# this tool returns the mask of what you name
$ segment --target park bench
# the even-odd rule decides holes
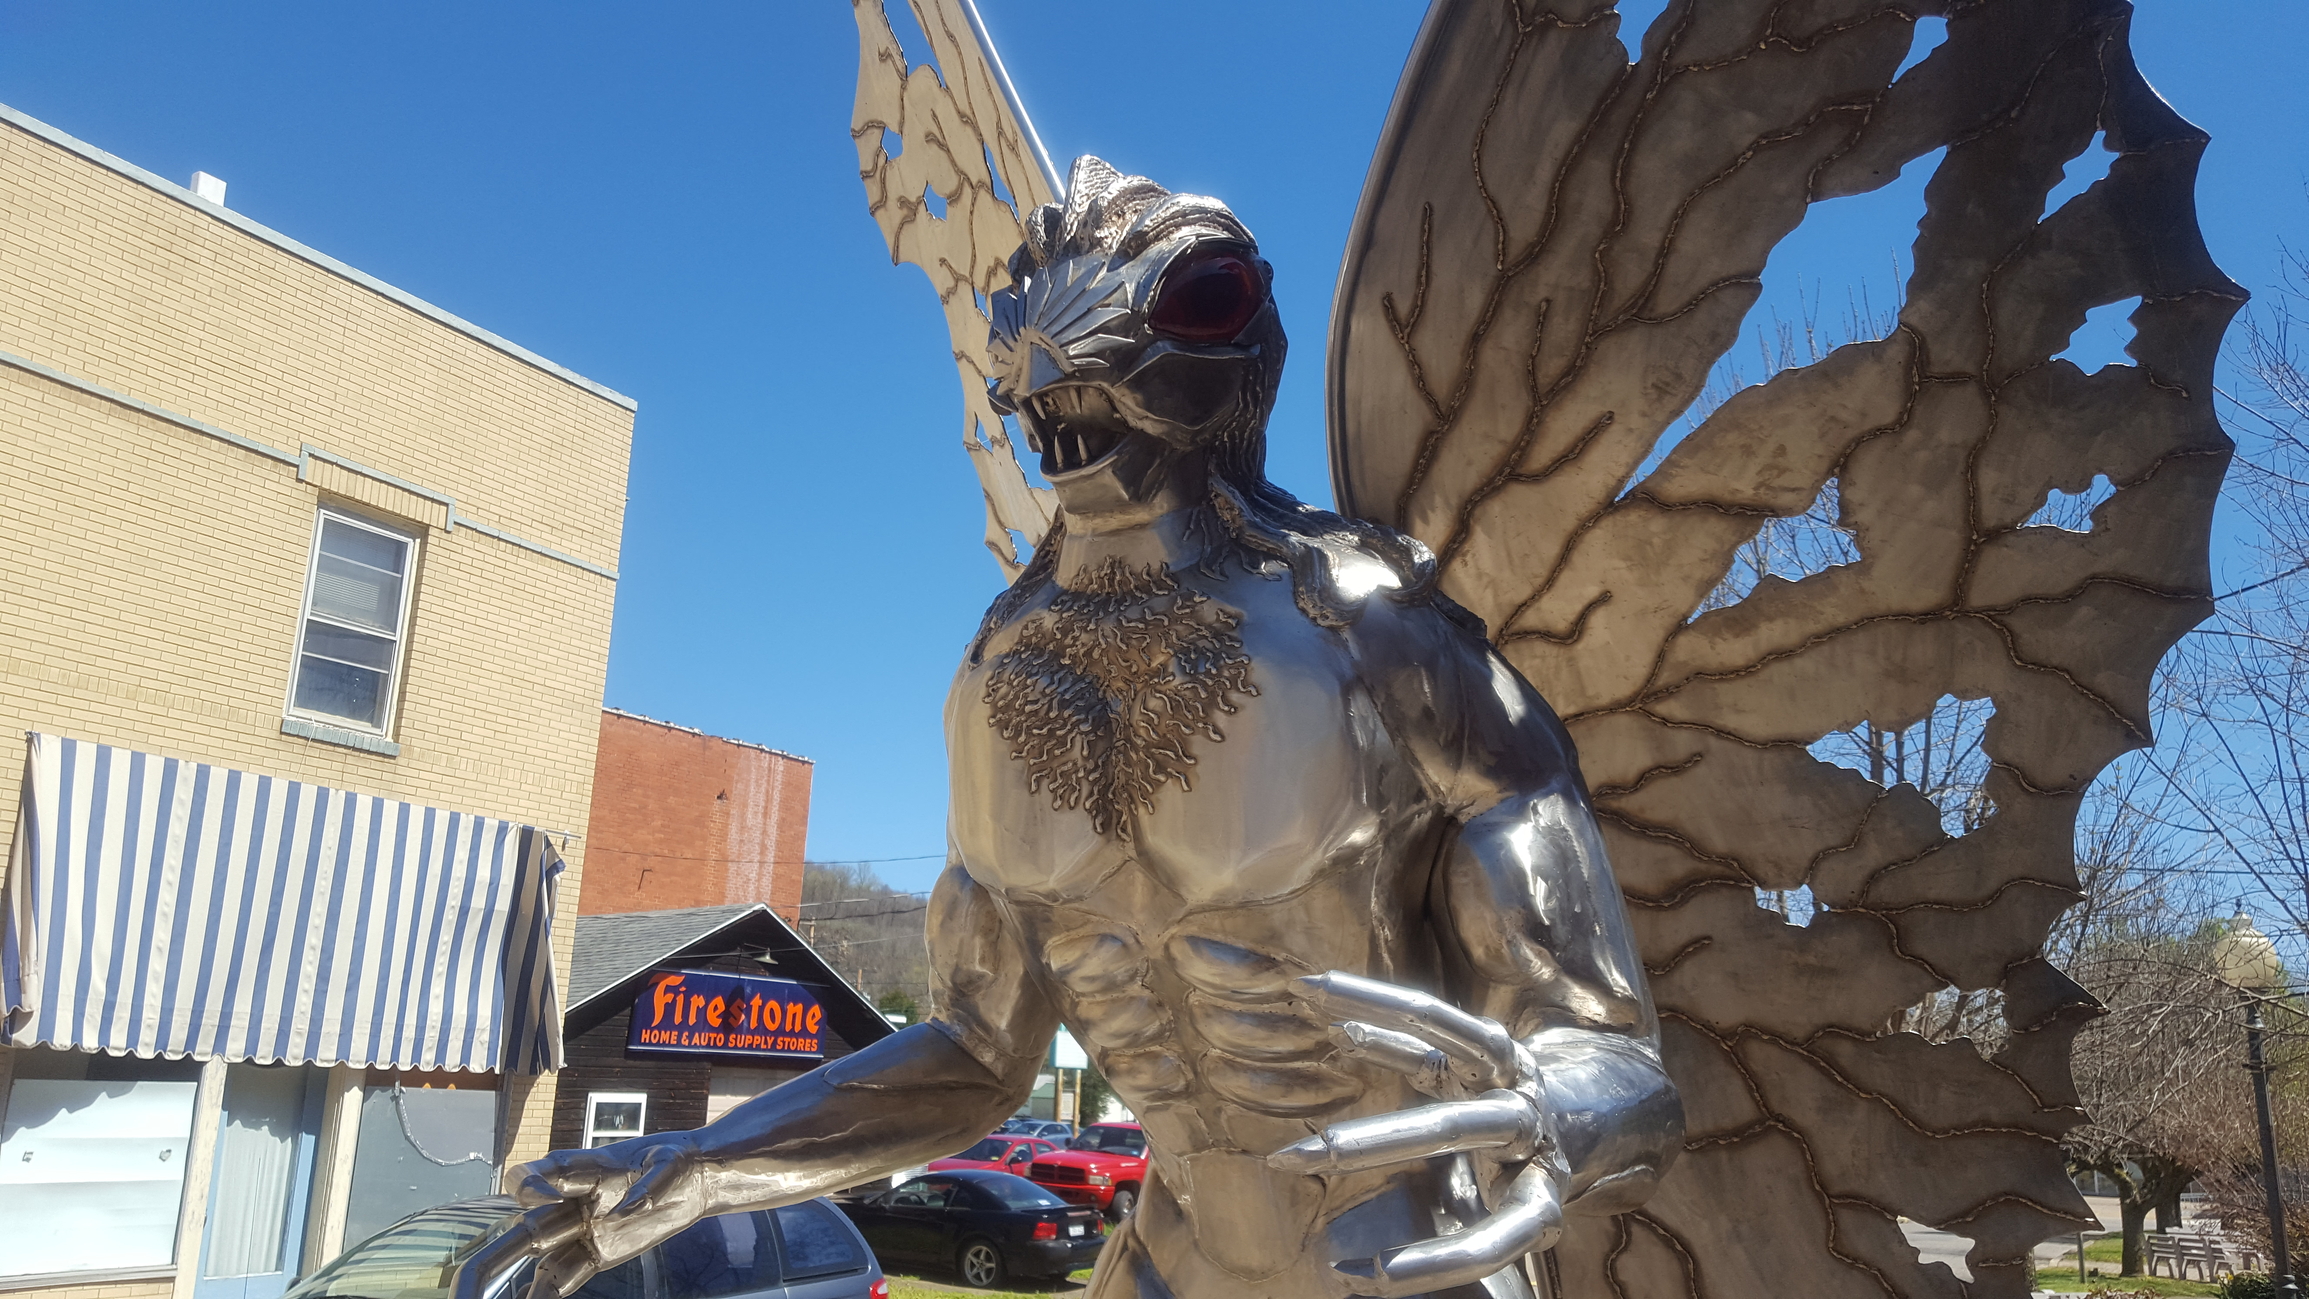
[[[2173,1279],[2184,1279],[2193,1267],[2199,1279],[2209,1283],[2225,1272],[2260,1271],[2260,1257],[2252,1247],[2229,1239],[2216,1224],[2200,1224],[2196,1228],[2148,1234],[2146,1238],[2146,1269],[2149,1275],[2158,1275],[2160,1263],[2169,1268]]]

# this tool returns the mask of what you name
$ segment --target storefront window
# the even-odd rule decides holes
[[[0,1276],[168,1267],[173,1257],[197,1088],[197,1065],[28,1050],[17,1052],[0,1141],[0,1222],[6,1223],[9,1246],[0,1252]]]
[[[362,1241],[412,1211],[487,1194],[492,1191],[496,1094],[485,1090],[374,1085],[364,1088],[344,1240]]]

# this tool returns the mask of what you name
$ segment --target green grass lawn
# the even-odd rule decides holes
[[[2075,1252],[2072,1247],[2061,1262],[2039,1267],[2038,1288],[2059,1293],[2107,1293],[2115,1295],[2149,1294],[2161,1296],[2214,1296],[2220,1293],[2219,1285],[2192,1280],[2177,1280],[2165,1276],[2124,1278],[2117,1275],[2122,1261],[2122,1236],[2114,1234],[2088,1240],[2085,1249],[2086,1270],[2092,1274],[2087,1280],[2078,1279]]]
[[[2142,1294],[2158,1296],[2218,1296],[2220,1287],[2196,1281],[2178,1281],[2165,1277],[2118,1278],[2112,1275],[2099,1275],[2080,1283],[2072,1261],[2067,1268],[2045,1268],[2038,1273],[2037,1288],[2056,1293],[2095,1294],[2125,1299]],[[890,1299],[948,1299],[965,1289],[957,1278],[940,1275],[929,1278],[890,1274]],[[1003,1287],[1002,1293],[1036,1297],[1053,1293],[1046,1284],[1038,1283]],[[1072,1275],[1070,1282],[1087,1281],[1090,1273],[1087,1269]],[[2088,1244],[2088,1271],[2094,1267],[2093,1252]],[[2112,1265],[2098,1270],[2113,1274],[2116,1268]]]
[[[2218,1285],[2192,1280],[2142,1276],[2128,1278],[2117,1276],[2122,1257],[2122,1237],[2114,1235],[2087,1241],[2085,1248],[2086,1279],[2079,1279],[2074,1248],[2066,1254],[2064,1261],[2038,1267],[2037,1288],[2058,1293],[2101,1294],[2124,1296],[2143,1294],[2162,1296],[2217,1296],[2220,1292]]]
[[[965,1286],[958,1276],[940,1273],[924,1275],[888,1271],[891,1299],[947,1299],[958,1292],[979,1293]],[[1045,1280],[1007,1284],[999,1289],[999,1293],[1026,1296],[1042,1296],[1054,1293],[1053,1285]],[[1068,1278],[1068,1288],[1089,1280],[1091,1269],[1080,1269]]]
[[[2131,1299],[2136,1295],[2167,1296],[2219,1296],[2219,1285],[2160,1276],[2123,1278],[2116,1275],[2121,1259],[2121,1239],[2115,1237],[2087,1242],[2086,1255],[2087,1280],[2078,1278],[2073,1248],[2064,1263],[2042,1266],[2037,1274],[2036,1289],[2057,1293],[2107,1296],[2111,1299]],[[891,1299],[949,1299],[959,1292],[970,1292],[957,1276],[936,1272],[924,1274],[889,1272]],[[1055,1294],[1052,1284],[1043,1281],[1013,1283],[1000,1288],[999,1293],[1029,1297]],[[1067,1289],[1089,1280],[1091,1269],[1082,1269],[1069,1276]]]
[[[2078,1281],[2073,1263],[2065,1269],[2057,1266],[2040,1269],[2036,1283],[2037,1289],[2057,1293],[2091,1294],[2126,1297],[2143,1294],[2158,1296],[2217,1296],[2221,1292],[2219,1286],[2192,1280],[2176,1280],[2163,1276],[2122,1278],[2111,1275],[2096,1276],[2087,1281]],[[2112,1267],[2103,1270],[2113,1274]],[[2088,1270],[2093,1266],[2088,1258]]]

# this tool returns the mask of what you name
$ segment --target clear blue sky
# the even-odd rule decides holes
[[[811,857],[886,860],[942,853],[945,796],[939,710],[958,653],[1000,580],[978,543],[980,506],[958,439],[953,370],[926,280],[890,266],[865,208],[848,131],[857,55],[850,9],[836,0],[662,5],[405,0],[395,5],[0,0],[0,101],[171,178],[203,169],[228,180],[233,208],[639,399],[608,703],[816,758]],[[1320,426],[1320,343],[1340,250],[1379,121],[1419,18],[1419,3],[1093,5],[1042,0],[980,0],[1053,155],[1094,152],[1170,186],[1224,196],[1262,238],[1297,349],[1274,427],[1274,476],[1304,496],[1328,500]],[[2145,0],[2133,40],[2147,77],[2212,136],[2199,198],[2215,256],[2248,289],[2271,282],[2280,239],[2309,245],[2309,8],[2300,0]],[[1848,203],[1774,259],[1768,301],[1792,316],[1795,275],[1823,284],[1831,310],[1858,279],[1882,302],[1919,203],[1911,189]],[[885,861],[886,879],[925,888],[936,861]],[[2122,337],[2097,321],[2078,358],[2112,359]]]

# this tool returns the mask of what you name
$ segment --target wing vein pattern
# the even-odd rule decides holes
[[[1024,240],[1019,213],[1054,200],[1054,191],[959,0],[906,0],[932,48],[919,52],[931,62],[914,65],[896,35],[880,0],[852,0],[860,41],[860,71],[851,131],[871,213],[884,234],[894,264],[913,263],[929,277],[944,310],[963,398],[963,441],[986,499],[986,545],[1011,579],[1024,567],[1023,547],[1041,542],[1056,509],[1049,491],[1031,485],[1001,417],[989,400],[987,295],[1010,284],[1007,260]]]
[[[2165,651],[2211,609],[2207,535],[2230,444],[2212,413],[2212,368],[2224,327],[2246,297],[2210,260],[2197,227],[2193,184],[2206,137],[2154,94],[2133,66],[2123,0],[1670,0],[1631,58],[1609,0],[1436,0],[1406,68],[1355,220],[1334,311],[1326,382],[1339,506],[1417,535],[1437,553],[1445,591],[1470,609],[1571,726],[1639,933],[1691,1127],[1687,1152],[1641,1213],[1575,1224],[1547,1263],[1562,1296],[1728,1299],[1786,1295],[2023,1296],[2029,1247],[2088,1220],[2057,1143],[2080,1118],[2067,1050],[2092,1001],[2040,956],[2048,928],[2078,896],[2072,842],[2083,794],[2110,760],[2149,741],[2148,684]],[[1709,387],[1762,292],[1768,258],[1814,204],[1882,189],[1912,166],[1926,173],[1921,220],[1883,235],[1910,262],[1896,315],[1718,402]],[[1977,777],[1957,808],[1915,779],[1904,744],[1970,734]],[[2135,300],[2126,362],[2087,372],[2062,357],[2092,308]],[[1907,1246],[1902,1216],[1971,1237],[1969,1284]],[[1808,522],[1835,551],[1793,570],[1756,560],[1777,530]],[[1960,1037],[1913,1032],[1932,1005],[1998,1006],[2002,1022]],[[2041,522],[2047,500],[2106,479],[2114,493],[2074,527]],[[2055,202],[2055,189],[2103,156],[2107,174]],[[1834,761],[1833,743],[1861,735],[1872,759]],[[1945,23],[1942,43],[1912,59],[1925,19]]]

